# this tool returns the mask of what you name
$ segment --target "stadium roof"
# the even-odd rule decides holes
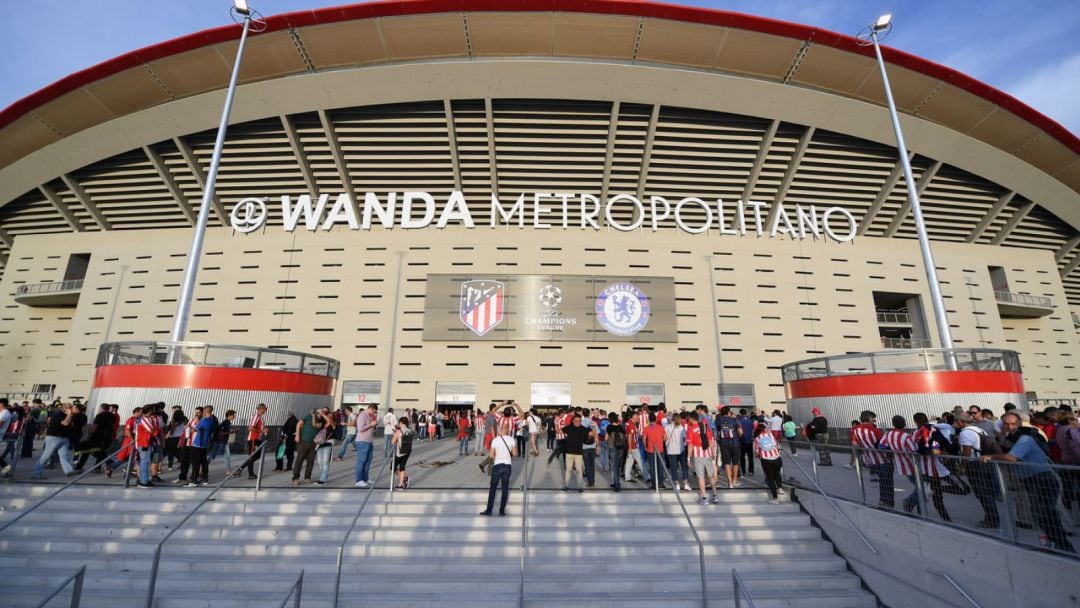
[[[535,56],[594,58],[649,64],[670,64],[743,75],[818,89],[884,106],[883,92],[870,49],[858,45],[853,37],[808,26],[732,12],[628,0],[406,0],[360,4],[282,14],[267,18],[267,29],[253,38],[241,72],[241,82],[249,83],[293,74],[362,65],[464,57]],[[18,101],[0,113],[0,167],[4,167],[62,138],[113,118],[178,99],[226,87],[240,27],[232,25],[203,31],[140,49],[73,74]],[[935,122],[1012,154],[1080,192],[1080,139],[1059,124],[1011,96],[952,69],[891,48],[883,48],[899,111]]]

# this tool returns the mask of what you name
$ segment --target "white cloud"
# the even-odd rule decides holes
[[[1080,132],[1080,75],[1080,53],[1076,53],[1056,63],[1042,67],[1027,77],[1008,87],[1012,94],[1037,110],[1056,120],[1075,134]]]

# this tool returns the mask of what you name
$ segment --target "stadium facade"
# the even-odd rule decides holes
[[[938,346],[927,286],[881,86],[872,54],[849,36],[753,16],[644,2],[519,2],[507,7],[468,0],[366,4],[275,16],[249,41],[211,214],[188,339],[313,353],[340,361],[337,400],[424,408],[509,398],[538,405],[719,402],[772,408],[786,404],[781,366],[796,360],[849,353]],[[0,112],[0,290],[9,295],[0,318],[0,392],[88,396],[102,342],[167,340],[240,27],[230,25],[142,49],[70,76]],[[886,47],[885,52],[957,347],[1016,350],[1029,397],[1072,398],[1080,389],[1080,140],[1056,123],[1000,91],[939,65]]]

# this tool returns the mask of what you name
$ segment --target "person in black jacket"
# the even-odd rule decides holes
[[[282,454],[279,450],[280,457],[276,458],[276,464],[275,471],[292,470],[296,448],[295,436],[298,420],[293,412],[289,412],[286,420],[281,428],[281,437],[278,444],[284,443],[285,448]]]
[[[831,455],[828,446],[828,425],[827,420],[822,414],[820,409],[815,407],[812,410],[813,419],[807,425],[805,430],[808,440],[821,444],[818,449],[819,457],[819,466],[832,466]]]

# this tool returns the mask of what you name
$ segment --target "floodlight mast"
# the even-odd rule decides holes
[[[897,148],[904,175],[909,202],[916,227],[916,231],[921,252],[941,348],[952,349],[953,343],[936,268],[908,156],[908,150],[905,143],[879,43],[879,35],[887,35],[891,30],[892,14],[884,14],[862,31],[869,31],[869,37],[874,49],[897,144]],[[956,362],[948,357],[951,369]]]
[[[171,341],[180,342],[184,340],[190,315],[194,289],[204,241],[210,208],[212,204],[225,136],[233,102],[241,63],[253,17],[253,12],[246,0],[234,0],[234,11],[243,18],[243,27],[227,91],[223,110],[217,133],[200,208],[195,227],[195,232],[187,259],[171,335]]]

